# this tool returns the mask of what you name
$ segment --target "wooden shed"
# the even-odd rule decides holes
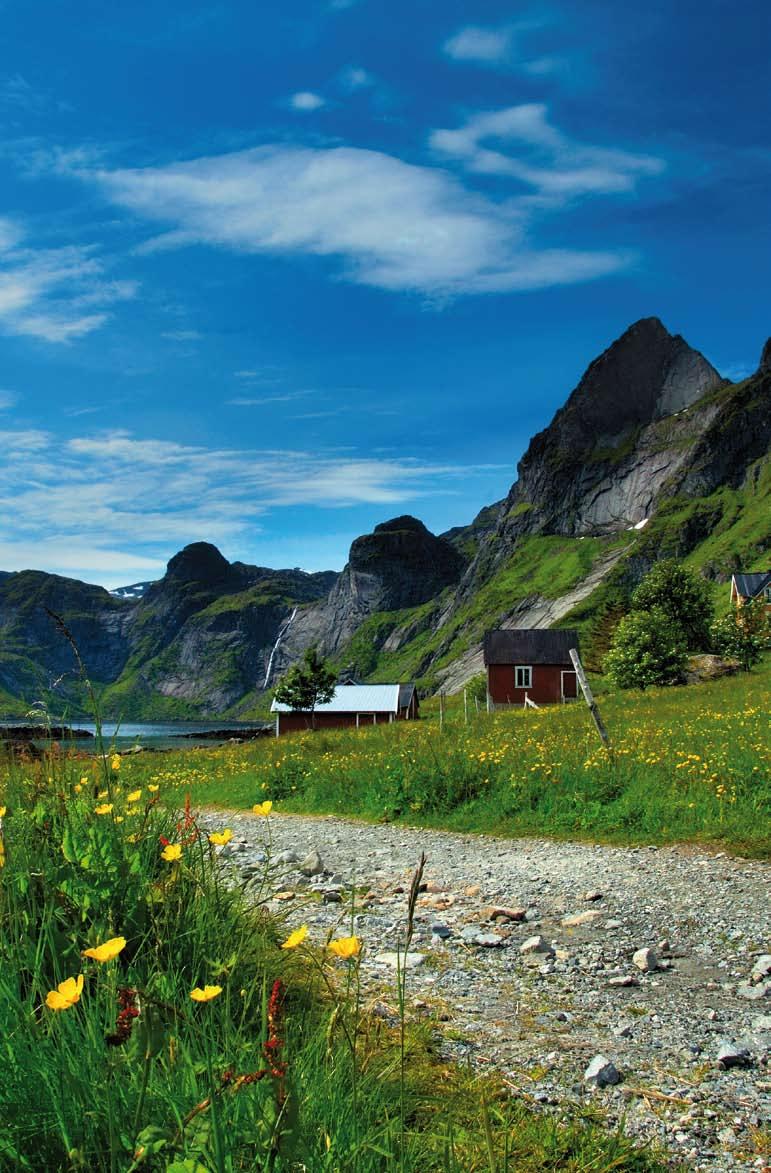
[[[488,695],[493,706],[524,705],[526,698],[537,704],[559,703],[577,698],[577,679],[569,654],[571,648],[579,649],[578,637],[575,630],[533,629],[496,629],[485,634],[483,647],[487,678]]]
[[[364,727],[401,720],[417,719],[419,703],[415,683],[371,684],[339,683],[331,700],[316,707],[314,716],[316,729],[348,727]],[[275,728],[276,736],[295,731],[303,731],[311,728],[311,713],[295,710],[274,700],[270,711],[275,714]]]

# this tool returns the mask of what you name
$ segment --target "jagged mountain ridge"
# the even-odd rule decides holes
[[[757,522],[750,538],[728,516],[743,494],[760,503],[768,496],[771,429],[771,342],[765,345],[758,375],[735,386],[726,380],[697,352],[651,317],[634,324],[591,365],[551,424],[532,440],[518,467],[519,476],[505,499],[482,510],[473,522],[436,537],[416,518],[405,516],[383,523],[354,542],[344,572],[313,575],[229,563],[213,545],[195,542],[171,559],[164,579],[149,585],[140,599],[119,598],[99,588],[32,571],[0,574],[0,702],[27,704],[64,673],[55,696],[77,705],[70,648],[54,633],[43,607],[62,613],[79,643],[91,676],[104,688],[105,712],[133,718],[247,712],[257,704],[267,676],[271,685],[313,643],[340,664],[354,664],[359,675],[376,679],[417,675],[429,686],[457,687],[480,667],[479,641],[485,626],[549,626],[569,615],[586,617],[609,583],[632,583],[663,553],[686,556],[701,543],[723,548],[736,530],[739,552],[769,548],[769,523]]]

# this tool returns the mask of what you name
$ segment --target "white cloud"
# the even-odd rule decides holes
[[[444,170],[410,164],[382,152],[345,147],[319,149],[280,144],[148,169],[81,172],[82,177],[97,181],[110,199],[138,215],[169,225],[171,229],[145,246],[146,251],[204,243],[246,253],[307,254],[336,259],[346,280],[387,290],[410,291],[441,298],[466,293],[521,290],[592,279],[623,267],[629,261],[626,252],[534,249],[526,239],[531,209],[514,199],[500,204],[469,190]],[[474,133],[467,129],[459,133],[451,153],[468,163],[469,148],[459,146]]]
[[[446,55],[457,61],[472,61],[488,64],[497,64],[506,60],[510,55],[514,30],[509,26],[497,28],[470,25],[461,29],[444,43],[443,50]]]
[[[303,112],[311,112],[321,108],[326,105],[325,99],[316,93],[308,91],[301,91],[293,94],[289,100],[290,106],[295,110]]]
[[[15,393],[7,390],[0,389],[0,410],[6,410],[14,406],[17,401],[17,397]]]
[[[368,71],[361,67],[348,66],[341,71],[339,75],[339,79],[343,87],[351,92],[373,86],[375,82],[374,76]]]
[[[615,194],[632,191],[641,178],[662,173],[664,162],[651,156],[617,149],[585,145],[571,139],[550,123],[546,106],[538,102],[474,114],[459,128],[432,131],[429,142],[435,151],[458,161],[472,173],[510,177],[547,198],[559,200],[586,194]]]
[[[0,565],[12,570],[33,569],[45,569],[49,572],[67,577],[75,577],[89,581],[96,578],[109,588],[125,585],[128,578],[158,578],[164,573],[165,559],[134,554],[129,551],[94,545],[84,536],[74,540],[45,539],[32,541],[0,540]]]
[[[188,542],[204,539],[220,544],[252,539],[265,513],[289,506],[330,509],[369,504],[402,508],[408,502],[461,490],[474,468],[401,458],[367,459],[339,452],[229,450],[135,436],[122,431],[85,435],[63,443],[52,434],[36,430],[0,431],[0,446],[5,458],[0,467],[0,565],[9,570],[28,565],[78,574],[120,566],[121,575],[132,569],[143,572],[158,568],[168,555]]]
[[[88,307],[104,307],[116,301],[134,297],[137,287],[135,282],[103,280],[103,264],[86,248],[73,246],[50,249],[25,246],[21,227],[7,218],[0,218],[0,331],[9,334],[34,336],[52,342],[66,342],[89,333],[103,324],[108,316],[103,308],[94,313],[82,313]]]

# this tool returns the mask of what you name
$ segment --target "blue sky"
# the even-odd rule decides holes
[[[213,540],[228,557],[265,565],[340,569],[352,538],[397,513],[414,512],[435,532],[465,522],[508,490],[529,437],[547,424],[591,360],[638,317],[656,314],[733,379],[753,371],[768,333],[770,125],[767,75],[771,10],[762,0],[652,0],[645,6],[598,0],[569,4],[346,0],[115,5],[4,0],[0,80],[0,569],[40,568],[112,586],[160,575],[167,559],[190,540]]]

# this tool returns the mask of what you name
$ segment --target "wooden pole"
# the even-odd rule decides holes
[[[569,654],[586,702],[599,735],[606,748],[610,750],[610,741],[592,693],[581,662],[577,649],[570,649]]]
[[[440,698],[439,696],[440,706],[440,732],[444,731],[443,730],[444,720],[444,693],[440,691]]]
[[[468,701],[467,690],[468,689],[464,688],[464,724],[468,725]]]

